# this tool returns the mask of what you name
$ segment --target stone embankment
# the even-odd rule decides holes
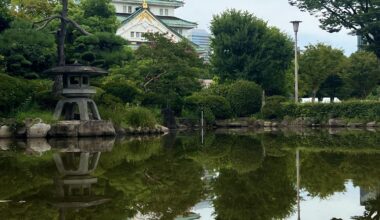
[[[53,137],[57,138],[74,137],[104,137],[129,134],[132,135],[160,134],[164,134],[169,132],[168,128],[158,125],[152,128],[132,128],[130,127],[126,129],[122,128],[115,127],[111,121],[60,121],[53,124],[49,124],[45,123],[40,119],[34,119],[25,121],[24,125],[20,127],[14,128],[10,126],[6,125],[0,125],[0,138],[42,138]]]
[[[327,121],[321,123],[314,119],[305,117],[303,118],[298,118],[290,120],[290,119],[280,121],[274,120],[257,120],[250,118],[241,118],[225,120],[220,120],[216,121],[215,126],[221,128],[244,128],[248,127],[250,128],[281,127],[312,127],[319,128],[317,127],[326,128],[373,128],[380,127],[380,123],[375,121],[367,122],[351,122],[341,119],[330,119]]]

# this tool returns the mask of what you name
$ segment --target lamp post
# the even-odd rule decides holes
[[[298,61],[298,36],[299,24],[303,21],[291,21],[291,22],[293,25],[293,27],[295,35],[295,103],[298,103],[298,72],[299,68]]]

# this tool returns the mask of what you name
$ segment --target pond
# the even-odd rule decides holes
[[[161,137],[129,137],[117,139],[94,138],[90,139],[12,140],[0,140],[0,219],[36,219],[40,220],[61,219],[105,219],[109,220],[140,219],[174,219],[179,220],[202,219],[256,219],[305,219],[309,220],[350,219],[379,219],[380,203],[380,132],[357,130],[258,131],[226,130],[172,133]]]

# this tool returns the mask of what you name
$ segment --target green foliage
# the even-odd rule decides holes
[[[348,63],[345,67],[345,76],[347,79],[349,85],[352,90],[351,97],[366,98],[376,87],[379,82],[380,78],[380,67],[376,56],[372,53],[367,52],[363,51],[360,51],[350,55]]]
[[[139,107],[132,107],[126,109],[125,123],[133,127],[152,128],[156,125],[156,120],[153,113],[148,109],[147,108]]]
[[[239,80],[232,84],[231,84],[230,88],[228,92],[227,99],[230,104],[234,114],[239,117],[249,116],[256,113],[260,111],[261,106],[262,102],[262,89],[256,83],[247,81]]]
[[[285,97],[281,96],[271,96],[266,99],[264,107],[262,108],[262,112],[261,112],[263,117],[268,119],[281,118],[284,116],[282,115],[280,115],[284,112],[283,107],[284,106],[280,104],[286,102],[289,100]]]
[[[216,119],[224,119],[228,118],[232,116],[232,113],[230,105],[227,100],[223,97],[222,96],[210,95],[206,95],[206,96],[199,94],[195,94],[191,96],[190,96],[185,99],[185,109],[199,113],[204,109],[204,111],[210,113],[209,110],[214,115]]]
[[[4,0],[0,2],[0,32],[1,32],[6,29],[10,27],[10,22],[11,22],[13,18],[11,17],[9,9],[10,1],[11,0]]]
[[[54,36],[44,31],[38,31],[32,28],[30,23],[22,21],[15,21],[10,28],[4,31],[0,35],[0,54],[5,55],[6,71],[14,75],[30,78],[34,78],[40,76],[40,73],[52,66],[55,61],[56,53],[56,46]]]
[[[93,33],[98,32],[103,32],[116,33],[117,29],[119,25],[116,15],[114,6],[112,5],[111,0],[81,0],[79,6],[80,10],[81,10],[79,14],[75,15],[74,14],[74,18],[82,25],[87,29]]]
[[[380,102],[376,101],[346,101],[348,102],[329,104],[299,104],[283,103],[282,109],[283,111],[277,113],[279,114],[274,117],[278,118],[282,118],[283,116],[287,116],[295,118],[302,117],[309,117],[314,118],[320,121],[325,121],[330,118],[356,119],[367,121],[372,121],[379,120],[380,110]]]
[[[98,67],[108,68],[116,65],[119,66],[123,65],[124,62],[130,60],[132,56],[132,52],[127,46],[127,41],[113,33],[100,32],[89,36],[79,36],[74,42],[72,46],[74,50],[70,52],[74,54],[73,55],[72,59],[76,60],[83,64],[89,65],[100,66]]]
[[[299,7],[302,11],[307,11],[319,18],[322,28],[330,32],[337,32],[345,28],[351,30],[355,35],[362,36],[369,45],[368,49],[375,52],[376,56],[380,58],[380,34],[378,31],[380,27],[378,20],[378,15],[380,12],[380,1],[356,0],[327,0],[323,1],[307,0],[289,0],[290,4]]]
[[[32,96],[32,91],[30,85],[24,80],[16,78],[0,73],[0,115],[3,116],[13,113],[20,107],[31,100]]]
[[[33,120],[38,118],[42,120],[43,122],[48,123],[52,123],[56,122],[53,117],[53,112],[51,111],[42,110],[36,107],[32,108],[27,110],[16,112],[15,118],[17,123],[20,124],[26,120],[27,119],[31,119]]]
[[[11,3],[10,8],[12,12],[12,14],[19,18],[32,21],[33,20],[45,18],[51,16],[54,12],[55,7],[59,5],[59,1],[55,0],[10,0]]]
[[[315,45],[311,45],[307,46],[305,51],[301,55],[299,64],[300,66],[300,73],[301,85],[307,87],[310,95],[314,98],[316,97],[317,93],[321,86],[326,80],[330,75],[339,74],[341,70],[342,65],[345,60],[345,57],[342,51],[323,44],[319,44]]]
[[[173,109],[177,114],[181,111],[184,97],[188,96],[200,89],[200,84],[198,80],[198,75],[202,72],[203,64],[193,47],[185,40],[178,43],[174,43],[163,35],[157,34],[148,34],[144,37],[150,42],[139,47],[135,53],[135,59],[127,65],[117,71],[118,73],[123,74],[129,79],[133,79],[141,85],[144,92],[144,97],[143,104],[150,104],[154,103],[157,107],[162,108],[169,107]]]
[[[103,87],[105,92],[118,98],[124,102],[124,103],[128,102],[130,103],[134,101],[136,97],[136,96],[140,94],[140,90],[130,82],[129,82],[125,80],[123,81],[111,81],[104,84]]]
[[[220,76],[222,80],[231,80],[242,79],[254,81],[260,85],[266,90],[267,94],[281,94],[285,92],[285,73],[291,63],[292,57],[292,43],[289,37],[276,28],[270,27],[262,20],[247,12],[233,10],[229,10],[219,15],[214,16],[211,26],[211,30],[213,34],[212,44],[213,50],[212,62],[216,73]]]

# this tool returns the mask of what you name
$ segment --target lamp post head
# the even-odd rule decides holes
[[[293,26],[294,32],[297,33],[299,29],[299,24],[303,22],[301,21],[296,21],[298,20],[294,21],[289,22],[293,24]]]

